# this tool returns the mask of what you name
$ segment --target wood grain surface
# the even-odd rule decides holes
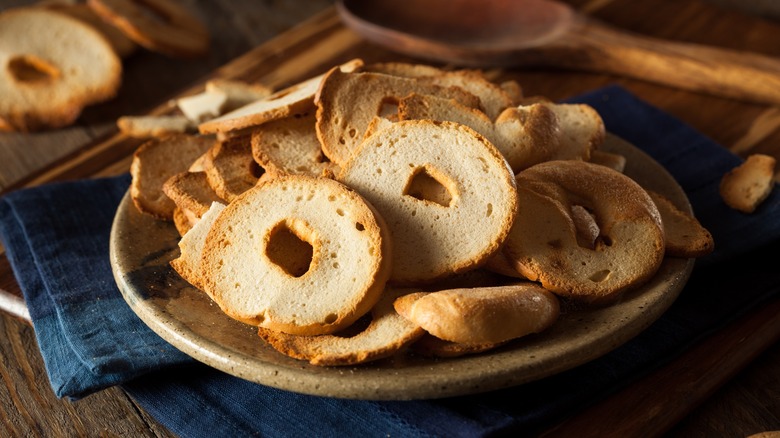
[[[116,174],[127,171],[130,155],[139,142],[114,136],[114,121],[120,115],[169,112],[169,98],[198,91],[207,77],[219,76],[255,81],[277,88],[321,71],[335,63],[358,56],[370,61],[407,59],[365,42],[342,26],[327,0],[289,1],[219,0],[211,2],[181,0],[207,22],[213,37],[211,53],[204,59],[183,61],[141,51],[124,60],[125,79],[118,98],[86,110],[74,126],[62,130],[32,134],[0,134],[0,189],[11,190],[50,181]],[[778,318],[780,304],[774,302],[697,346],[680,358],[617,395],[560,424],[550,435],[569,436],[591,432],[591,436],[670,436],[679,437],[744,436],[768,430],[780,430],[780,354]],[[138,407],[121,389],[113,388],[76,401],[60,400],[51,393],[36,345],[34,331],[22,317],[4,313],[0,318],[0,365],[3,436],[173,436]],[[496,80],[517,79],[527,94],[559,99],[612,83],[619,83],[647,101],[671,113],[739,155],[762,152],[780,158],[780,110],[775,107],[712,97],[618,77],[548,69],[490,70],[486,73]],[[700,0],[670,2],[663,0],[570,0],[571,5],[603,21],[636,32],[677,41],[708,44],[780,57],[780,22],[712,5]],[[20,293],[5,258],[0,256],[0,288],[16,297]],[[18,0],[0,0],[0,9],[32,3]]]

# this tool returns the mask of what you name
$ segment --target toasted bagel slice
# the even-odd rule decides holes
[[[202,261],[204,289],[227,315],[246,323],[291,334],[310,335],[332,333],[348,326],[367,312],[378,301],[390,271],[390,242],[381,219],[361,196],[343,185],[330,179],[294,175],[280,177],[249,189],[230,203],[215,221],[206,238]]]
[[[345,335],[297,336],[260,328],[258,332],[260,337],[271,344],[275,349],[291,357],[309,361],[312,365],[331,366],[354,365],[392,356],[404,347],[424,335],[424,330],[412,322],[398,314],[393,307],[393,301],[399,296],[410,291],[406,290],[387,288],[380,300],[371,311],[371,320],[368,326],[356,334]]]
[[[363,138],[366,130],[374,117],[394,114],[399,100],[412,93],[438,95],[445,98],[455,99],[466,106],[479,107],[479,98],[458,87],[447,87],[419,81],[415,79],[368,72],[358,72],[346,73],[335,67],[325,75],[315,97],[317,108],[317,134],[325,154],[333,162],[340,166],[346,163]]]
[[[507,256],[514,261],[516,269],[529,280],[541,282],[544,287],[557,294],[587,302],[605,302],[615,298],[622,292],[649,280],[659,268],[665,254],[665,239],[660,213],[647,192],[630,178],[607,167],[582,161],[562,160],[538,164],[517,174],[517,187],[521,208],[504,247]],[[599,233],[594,242],[584,242],[572,216],[573,206],[580,206],[592,214]]]
[[[25,132],[66,126],[74,122],[85,106],[106,100],[115,96],[121,84],[122,68],[121,61],[105,37],[92,26],[72,17],[49,9],[29,7],[12,9],[0,13],[0,115],[1,130],[12,130]]]
[[[487,140],[468,127],[450,122],[435,122],[428,120],[411,120],[392,124],[368,137],[341,171],[337,178],[366,197],[378,210],[390,227],[394,245],[392,281],[405,284],[427,282],[479,266],[498,250],[505,238],[517,212],[517,198],[513,175],[505,159]]]
[[[149,214],[161,219],[172,220],[176,204],[163,191],[164,184],[173,176],[188,170],[192,163],[213,146],[215,140],[208,136],[192,136],[184,134],[175,134],[158,138],[154,138],[141,145],[134,153],[130,171],[132,178],[130,189],[130,194],[134,204],[141,212]]]

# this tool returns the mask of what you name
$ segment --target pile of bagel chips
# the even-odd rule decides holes
[[[598,150],[605,137],[604,123],[594,109],[582,104],[557,104],[541,98],[526,98],[517,82],[494,83],[477,70],[447,71],[424,65],[393,63],[367,65],[354,59],[320,75],[227,112],[218,112],[200,121],[198,134],[174,134],[153,138],[139,148],[133,160],[131,195],[138,210],[173,222],[181,235],[180,256],[170,263],[183,278],[209,296],[229,316],[258,328],[259,336],[281,353],[319,365],[350,365],[406,353],[442,357],[484,352],[549,327],[558,319],[561,302],[570,301],[582,305],[606,305],[653,277],[665,256],[691,258],[713,251],[711,233],[661,194],[646,190],[623,173],[625,157]]]

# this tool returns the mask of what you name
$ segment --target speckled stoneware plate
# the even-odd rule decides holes
[[[118,209],[112,231],[110,257],[117,283],[129,306],[155,332],[182,351],[198,360],[232,375],[262,384],[292,391],[325,396],[366,399],[413,399],[445,397],[480,392],[517,385],[561,372],[599,357],[634,337],[659,317],[675,300],[688,278],[693,266],[693,260],[667,258],[657,274],[648,284],[624,295],[619,302],[604,308],[566,308],[557,322],[546,332],[521,339],[489,353],[452,359],[428,359],[405,356],[352,367],[316,367],[280,354],[259,339],[254,328],[228,318],[207,297],[180,278],[167,263],[178,255],[178,235],[172,224],[156,220],[138,213],[127,195]],[[664,194],[689,212],[690,206],[682,190],[661,166],[639,150],[610,134],[603,150],[620,152],[627,157],[626,173],[643,185]]]

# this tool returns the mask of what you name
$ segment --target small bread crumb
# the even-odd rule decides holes
[[[745,213],[752,213],[769,195],[774,186],[774,172],[776,161],[774,157],[761,154],[753,154],[747,157],[746,161],[723,176],[720,186],[720,194],[725,203],[732,208]]]
[[[148,116],[122,116],[117,121],[117,126],[120,132],[128,136],[136,138],[142,138],[161,137],[172,134],[179,133],[185,133],[194,130],[195,125],[186,117],[182,115],[165,115],[155,116],[152,115]]]

